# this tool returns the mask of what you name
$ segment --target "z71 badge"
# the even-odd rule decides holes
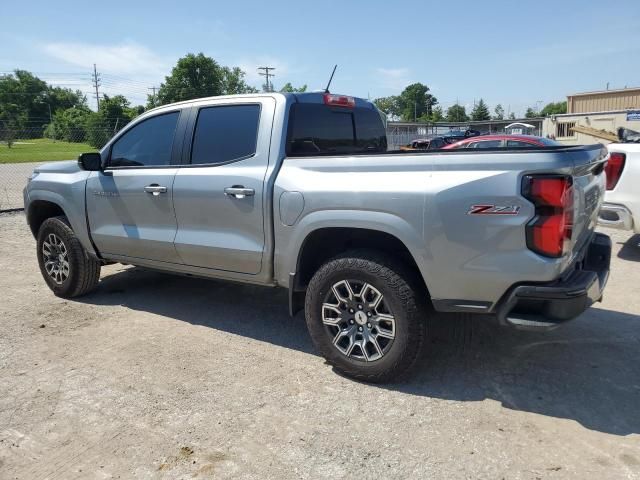
[[[472,215],[518,215],[521,206],[513,205],[505,206],[493,205],[481,204],[483,205],[472,205],[467,213],[467,214]]]

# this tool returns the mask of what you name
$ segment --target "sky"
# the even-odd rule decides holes
[[[306,83],[311,90],[325,87],[334,64],[339,65],[331,87],[332,92],[372,98],[399,94],[410,82],[426,83],[445,110],[457,101],[469,109],[482,97],[492,110],[497,103],[521,116],[528,107],[538,108],[551,101],[564,100],[567,94],[596,90],[640,86],[640,4],[639,0],[609,2],[582,0],[484,1],[340,1],[326,0],[322,2],[264,1],[120,1],[92,3],[64,1],[9,2],[2,7],[2,27],[0,31],[0,74],[19,68],[29,70],[50,83],[85,91],[92,105],[90,76],[94,62],[101,76],[101,94],[123,93],[135,104],[144,104],[151,87],[158,87],[181,55],[203,52],[225,66],[238,66],[246,72],[246,82],[259,88],[264,80],[258,75],[257,66],[275,66],[274,84],[277,88],[290,81],[295,87]]]

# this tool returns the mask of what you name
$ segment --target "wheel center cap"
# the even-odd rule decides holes
[[[367,315],[362,311],[357,311],[355,315],[355,321],[356,321],[358,325],[363,325],[367,323]]]

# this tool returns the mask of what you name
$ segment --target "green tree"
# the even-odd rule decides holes
[[[86,139],[89,144],[97,148],[102,148],[111,137],[138,115],[141,107],[132,108],[129,101],[123,95],[118,95],[111,97],[105,95],[100,104],[100,110],[97,112],[92,112],[87,120],[86,127]]]
[[[509,115],[509,120],[515,120],[516,118],[514,111],[513,113],[512,111]]]
[[[437,106],[433,108],[431,117],[431,121],[434,122],[440,122],[444,121],[445,117],[441,106]]]
[[[480,98],[479,102],[475,105],[471,113],[471,119],[475,121],[481,121],[488,120],[491,118],[488,107],[482,98]]]
[[[280,92],[285,93],[302,93],[307,91],[307,85],[305,84],[302,86],[297,88],[292,86],[291,82],[287,82],[280,90]]]
[[[547,116],[567,113],[567,101],[556,102],[556,103],[552,102],[547,104],[539,113],[540,116]]]
[[[504,110],[501,104],[497,104],[494,110],[494,114],[493,119],[496,120],[503,120],[504,118]]]
[[[413,121],[419,119],[423,121],[431,121],[434,107],[438,104],[436,97],[429,93],[430,90],[428,86],[421,83],[415,83],[406,87],[399,96],[380,97],[374,100],[374,104],[391,118],[396,119],[400,118],[405,121]]]
[[[44,132],[45,136],[58,140],[62,140],[70,142],[85,142],[87,131],[87,123],[92,113],[88,107],[74,107],[57,111],[53,119],[53,122],[48,125]]]
[[[0,80],[0,123],[7,129],[14,131],[24,129],[28,126],[33,127],[40,132],[43,125],[47,122],[49,117],[48,108],[44,100],[47,96],[47,84],[29,72],[22,70],[15,70],[13,74],[7,75]],[[37,132],[33,136],[39,136]]]
[[[222,83],[223,94],[235,94],[258,93],[259,90],[246,84],[244,79],[246,74],[238,67],[228,68],[230,67],[222,67],[223,74]]]
[[[54,87],[48,87],[47,95],[45,100],[50,106],[53,114],[54,113],[72,108],[87,108],[87,100],[85,95],[79,90],[74,91],[68,88]]]
[[[456,103],[447,109],[446,120],[450,122],[465,122],[469,120],[465,107]]]
[[[198,98],[228,94],[251,93],[257,93],[256,89],[246,84],[244,80],[245,73],[237,67],[230,68],[219,65],[213,58],[206,56],[202,53],[197,54],[189,53],[184,57],[180,58],[169,76],[165,77],[165,82],[161,84],[156,96],[150,95],[148,99],[148,107],[149,107]]]
[[[436,98],[429,93],[429,87],[421,83],[414,83],[405,88],[399,97],[399,106],[401,118],[406,121],[412,121],[422,117],[430,118],[432,113],[433,108],[438,102]]]
[[[180,58],[170,74],[161,85],[157,93],[157,99],[160,105],[197,98],[222,95],[224,91],[223,84],[223,68],[214,60],[201,53],[197,55],[190,53],[184,57]]]
[[[13,74],[7,75],[0,79],[0,127],[6,130],[10,129],[14,134],[18,131],[28,129],[21,135],[29,137],[35,137],[40,136],[45,125],[50,122],[50,118],[59,111],[69,108],[86,106],[86,100],[82,92],[58,87],[52,87],[28,71],[22,70],[15,70]]]
[[[11,148],[18,131],[22,126],[26,120],[19,110],[18,105],[11,103],[2,105],[2,110],[0,110],[0,139],[6,142],[8,148]]]
[[[387,97],[382,97],[378,98],[373,101],[377,108],[383,112],[389,117],[393,119],[398,119],[401,115],[400,100],[398,96],[391,96]]]
[[[537,111],[530,107],[528,107],[525,113],[525,118],[535,118],[540,116],[540,115]]]

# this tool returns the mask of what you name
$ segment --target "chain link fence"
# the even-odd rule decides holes
[[[28,177],[39,163],[25,163],[21,164],[0,164],[0,212],[10,211],[23,208],[23,203],[22,190],[26,184]]]

